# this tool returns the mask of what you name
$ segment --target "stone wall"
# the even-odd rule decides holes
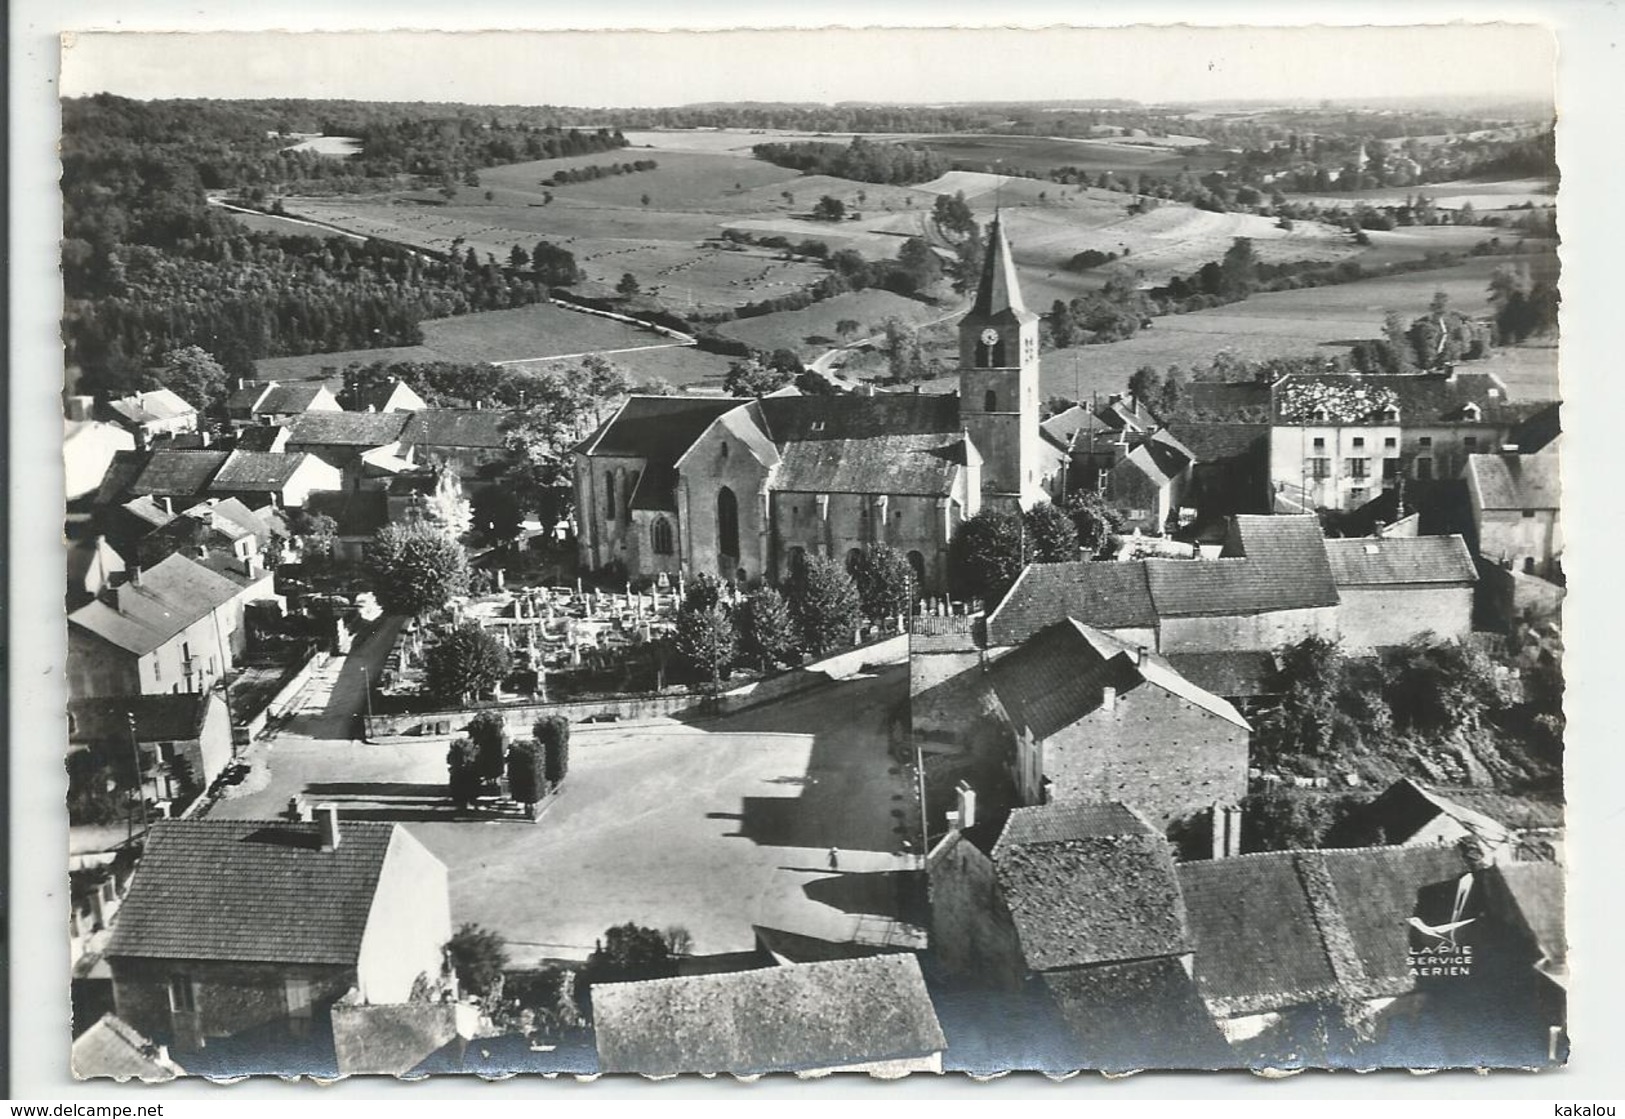
[[[168,1039],[179,1049],[200,1048],[209,1037],[225,1037],[289,1020],[287,981],[294,978],[308,981],[312,1018],[325,1013],[327,1007],[354,985],[355,969],[338,966],[277,964],[119,957],[110,961],[116,1013],[140,1032],[156,1040]],[[193,1012],[171,1012],[169,999],[170,983],[176,976],[193,984]]]
[[[1473,594],[1472,586],[1444,585],[1389,586],[1375,587],[1340,587],[1339,631],[1345,649],[1354,650],[1401,645],[1430,631],[1443,641],[1463,637],[1471,631]]]
[[[931,923],[931,948],[945,969],[957,975],[976,978],[992,986],[1015,990],[1026,976],[1018,936],[997,884],[991,859],[960,832],[950,832],[930,854],[927,865]]]

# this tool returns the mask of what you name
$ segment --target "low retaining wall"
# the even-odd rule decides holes
[[[316,671],[325,666],[331,658],[327,652],[318,649],[286,680],[261,711],[253,715],[245,723],[233,723],[233,739],[235,745],[245,745],[263,732],[271,719],[279,719],[292,708],[299,695],[310,682]]]
[[[375,741],[406,737],[445,737],[461,734],[475,715],[489,710],[501,716],[509,733],[527,737],[538,718],[559,714],[574,723],[596,720],[631,721],[666,717],[710,717],[730,714],[807,691],[856,675],[866,665],[905,663],[909,653],[906,633],[880,639],[775,676],[712,696],[690,693],[640,693],[581,700],[369,716],[364,722],[366,740]]]

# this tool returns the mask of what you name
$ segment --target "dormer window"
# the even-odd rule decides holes
[[[1481,409],[1479,405],[1470,401],[1463,408],[1463,418],[1471,422],[1477,422],[1481,417]]]
[[[1311,419],[1317,423],[1326,423],[1329,418],[1329,414],[1326,408],[1322,407],[1316,407],[1311,414]]]
[[[1397,406],[1389,405],[1382,410],[1382,417],[1385,423],[1397,423],[1399,420],[1399,412]]]

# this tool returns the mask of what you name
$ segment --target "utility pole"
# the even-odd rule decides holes
[[[140,807],[143,835],[148,831],[149,825],[142,770],[142,762],[134,710],[129,710],[126,719],[134,767],[136,792]]]

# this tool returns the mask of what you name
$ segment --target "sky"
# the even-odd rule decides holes
[[[94,33],[73,35],[63,51],[61,92],[67,97],[105,91],[132,97],[290,97],[627,107],[741,100],[830,102],[848,100],[914,102],[1123,98],[1142,102],[1467,96],[1550,100],[1557,48],[1552,32],[1527,23],[1406,27],[1142,27],[1096,28],[622,32]]]

